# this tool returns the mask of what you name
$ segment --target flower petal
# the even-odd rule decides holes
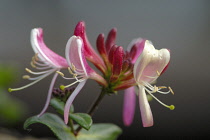
[[[142,81],[150,83],[154,81],[158,78],[158,73],[161,73],[166,66],[169,62],[170,58],[170,52],[166,49],[156,50],[152,44],[148,41],[147,42],[146,40],[144,49],[142,53],[137,60],[134,66],[134,76],[137,83]]]
[[[105,44],[107,55],[113,46],[114,45],[115,45],[116,38],[117,30],[116,28],[113,28],[109,33],[106,40]]]
[[[31,34],[31,44],[33,49],[35,53],[38,53],[38,57],[45,62],[47,62],[54,66],[54,67],[59,68],[63,68],[64,66],[64,68],[68,67],[68,65],[65,59],[61,56],[57,54],[48,48],[45,44],[43,40],[43,30],[40,28],[34,28],[36,29],[32,29]]]
[[[119,46],[118,46],[114,52],[113,58],[113,62],[112,71],[111,81],[114,81],[118,79],[120,74],[122,70],[123,60],[124,52],[123,47]]]
[[[73,101],[78,94],[85,84],[87,80],[83,80],[85,81],[80,82],[77,86],[76,88],[70,96],[67,101],[64,108],[64,122],[67,124],[68,123],[69,113],[70,108],[73,102]]]
[[[41,112],[38,116],[41,117],[39,116],[43,115],[43,112],[44,114],[47,109],[49,105],[51,98],[54,85],[58,75],[58,73],[55,73],[52,80],[49,88],[48,93],[47,99],[44,107]]]
[[[142,123],[144,127],[148,127],[153,126],[153,117],[150,106],[148,102],[144,87],[142,85],[138,85],[139,87],[139,103],[141,115]]]
[[[125,89],[124,100],[123,113],[123,117],[124,125],[129,126],[130,126],[133,120],[135,111],[136,99],[135,88],[133,85],[132,87]]]
[[[85,56],[83,48],[83,42],[81,38],[80,37],[72,36],[68,41],[67,43],[65,52],[67,61],[69,65],[69,66],[73,67],[72,64],[77,68],[75,69],[80,71],[78,72],[83,72],[85,75],[84,76],[88,77],[93,70],[91,69],[86,60],[84,54]]]

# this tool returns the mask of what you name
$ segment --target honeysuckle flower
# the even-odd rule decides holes
[[[146,41],[145,44],[143,51],[138,58],[135,63],[133,73],[134,71],[134,78],[138,87],[139,91],[138,92],[139,99],[139,103],[142,121],[144,127],[149,127],[153,125],[153,118],[150,106],[147,99],[146,92],[161,104],[166,107],[172,110],[175,108],[173,104],[169,106],[165,104],[155,97],[155,96],[152,94],[157,92],[162,94],[166,94],[170,93],[174,94],[171,88],[170,87],[162,86],[158,87],[154,85],[154,86],[151,85],[160,75],[166,68],[168,66],[170,59],[170,54],[169,50],[166,49],[156,50],[152,44],[148,41]],[[131,121],[132,123],[132,118],[127,118],[127,119],[124,124],[130,125]],[[130,106],[126,105],[124,105],[128,107],[127,110],[133,110],[133,105],[132,101]],[[161,91],[161,90],[166,88],[170,89],[167,91]],[[134,90],[130,91],[131,95],[133,96],[133,91]],[[133,100],[135,99],[131,99],[131,101]]]
[[[35,72],[27,68],[26,69],[27,72],[31,74],[36,76],[37,77],[32,77],[28,75],[24,75],[23,78],[34,82],[29,83],[29,84],[22,87],[16,88],[11,88],[7,89],[11,92],[14,91],[21,90],[30,86],[31,86],[36,83],[53,73],[55,73],[52,79],[48,92],[47,100],[45,105],[39,116],[43,114],[47,108],[49,104],[54,84],[58,75],[59,74],[54,72],[59,71],[61,70],[59,69],[67,68],[69,67],[67,62],[66,59],[59,55],[54,52],[47,47],[44,42],[43,37],[43,30],[40,28],[36,28],[31,30],[31,44],[33,49],[35,53],[35,56],[32,57],[31,66],[36,69],[41,71],[37,72]]]
[[[98,82],[100,85],[105,86],[107,85],[107,83],[103,77],[102,77],[93,70],[88,64],[85,57],[86,56],[85,51],[84,43],[81,37],[77,36],[72,36],[68,41],[66,47],[65,53],[66,55],[66,59],[69,65],[69,72],[73,75],[73,79],[77,80],[75,82],[70,84],[70,85],[65,86],[61,86],[61,89],[63,89],[73,85],[76,83],[79,83],[68,99],[65,106],[64,111],[64,121],[67,125],[68,121],[68,119],[70,106],[71,106],[73,101],[85,84],[87,80],[88,79],[92,79]]]

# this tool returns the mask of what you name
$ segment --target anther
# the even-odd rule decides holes
[[[72,68],[68,67],[68,70],[70,74],[74,75],[74,74],[71,69]]]
[[[25,79],[29,79],[31,77],[29,75],[25,75],[21,78]]]
[[[76,71],[76,68],[73,64],[72,62],[72,70],[75,71]]]
[[[30,64],[33,68],[36,68],[36,66],[35,66],[33,61],[31,61]]]
[[[158,76],[160,76],[161,75],[159,71],[156,71]]]
[[[155,84],[154,87],[153,93],[157,92],[158,90],[158,88]]]
[[[38,61],[39,60],[38,55],[38,54],[37,52],[34,56],[35,60]]]
[[[160,86],[157,88],[162,89],[168,88],[165,86]]]
[[[168,87],[168,88],[173,95],[174,95],[174,92],[171,87]]]
[[[64,74],[62,72],[58,71],[55,72],[57,73],[63,77],[64,77]]]
[[[26,68],[25,69],[26,71],[30,73],[32,72],[30,69]]]

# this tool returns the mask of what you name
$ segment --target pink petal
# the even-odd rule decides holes
[[[139,85],[139,103],[141,115],[142,123],[144,127],[148,127],[153,126],[153,117],[150,106],[148,102],[144,87],[141,85]]]
[[[40,28],[36,28],[31,31],[31,41],[32,47],[35,53],[38,53],[39,58],[43,60],[44,61],[46,61],[52,65],[57,68],[64,68],[68,67],[68,65],[65,59],[61,56],[57,54],[48,48],[45,44],[43,40],[43,30]]]
[[[146,40],[139,38],[132,40],[132,42],[128,45],[127,49],[130,53],[130,55],[132,59],[132,63],[135,63],[137,59],[142,52],[144,48],[145,42]]]
[[[49,88],[48,93],[47,99],[44,107],[41,112],[38,116],[41,117],[39,116],[43,115],[44,112],[45,114],[45,110],[46,111],[48,107],[50,102],[53,89],[54,85],[58,75],[58,73],[55,73],[52,80]]]
[[[133,85],[132,87],[125,89],[124,100],[123,113],[123,117],[124,125],[129,126],[130,126],[133,121],[135,111],[136,99],[135,88]]]
[[[66,52],[66,58],[69,65],[70,66],[72,67],[72,63],[79,71],[79,72],[83,72],[85,74],[83,75],[87,77],[91,74],[90,73],[94,72],[90,67],[87,62],[84,55],[83,42],[81,38],[80,37],[72,36],[68,41],[66,47],[65,54]]]
[[[161,73],[165,67],[166,67],[169,62],[170,58],[170,52],[166,49],[156,50],[152,44],[148,41],[147,42],[146,40],[144,49],[142,53],[137,60],[134,66],[134,76],[136,81],[139,82],[143,81],[146,82],[150,83],[154,81],[158,78],[158,74],[157,72]]]
[[[85,84],[87,80],[83,80],[85,81],[80,82],[76,88],[70,96],[67,101],[65,105],[64,112],[64,122],[67,124],[68,123],[69,113],[70,108],[75,98],[78,94]]]
[[[115,51],[113,57],[113,61],[112,72],[111,81],[114,81],[118,79],[120,74],[122,70],[123,60],[124,52],[123,47],[119,46],[118,46]]]
[[[113,28],[109,33],[106,40],[105,44],[107,55],[113,46],[114,45],[115,45],[116,38],[117,30],[116,28]]]
[[[75,28],[74,35],[77,36],[81,37],[82,41],[83,39],[84,47],[85,57],[91,62],[100,70],[104,73],[106,68],[104,63],[102,59],[95,51],[92,47],[89,42],[86,34],[85,23],[82,21],[78,23]]]

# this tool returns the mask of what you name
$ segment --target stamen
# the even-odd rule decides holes
[[[29,75],[25,75],[21,78],[25,79],[29,79],[31,77]]]
[[[63,90],[66,88],[71,86],[79,82],[81,82],[85,80],[86,79],[80,79],[70,84],[65,86],[63,85],[60,86],[60,89]]]
[[[52,68],[51,66],[48,66],[44,67],[37,67],[35,68],[39,70],[43,70],[47,69]]]
[[[30,63],[30,64],[33,68],[37,68],[36,67],[33,62],[32,60]]]
[[[76,71],[76,68],[73,64],[72,62],[72,70],[75,71]]]
[[[157,88],[162,89],[168,88],[165,86],[160,86]]]
[[[66,86],[62,85],[60,87],[61,90],[65,90],[64,89],[73,85],[79,82],[80,81],[76,81]]]
[[[38,61],[39,61],[38,53],[37,52],[34,56],[35,60]]]
[[[158,76],[160,76],[162,74],[158,71],[156,71]]]
[[[71,69],[72,68],[68,67],[68,70],[70,74],[74,75],[74,74]]]
[[[27,68],[25,68],[26,71],[32,74],[37,75],[44,74],[50,72],[51,70],[44,71],[40,72],[34,72]]]
[[[174,95],[174,92],[170,86],[168,88],[173,95]]]
[[[41,76],[40,78],[33,82],[21,87],[17,88],[12,88],[14,89],[10,88],[8,90],[9,92],[21,90],[30,86],[38,82],[43,79],[49,75],[54,72],[54,70]]]
[[[57,73],[63,77],[64,77],[64,74],[62,72],[58,71],[55,72]]]
[[[175,106],[174,105],[170,105],[170,106],[165,104],[158,99],[152,94],[150,93],[152,92],[148,91],[149,90],[145,88],[145,89],[149,94],[150,95],[157,101],[162,105],[170,109],[170,110],[174,110],[175,108]]]

